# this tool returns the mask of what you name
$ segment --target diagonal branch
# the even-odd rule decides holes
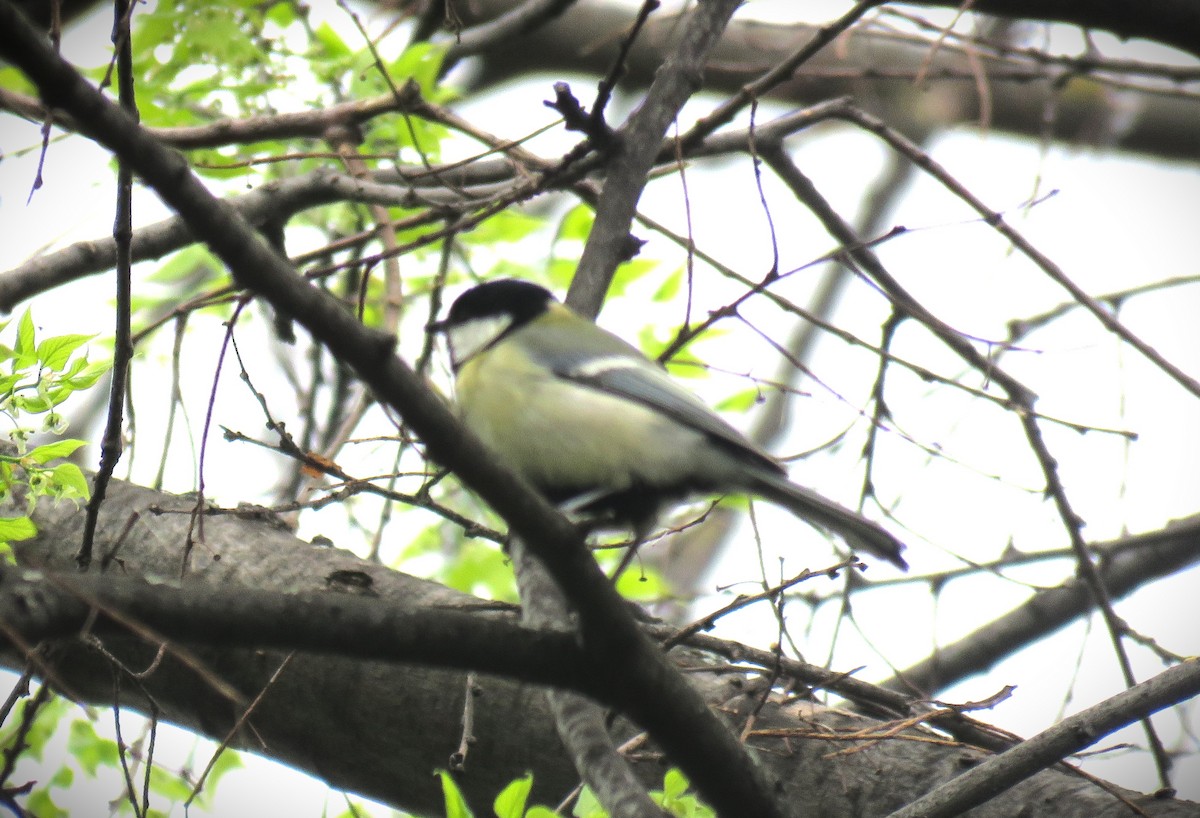
[[[850,225],[846,223],[795,164],[779,143],[763,147],[762,156],[804,204],[809,207],[835,238],[849,248],[846,253],[882,288],[899,312],[918,321],[969,365],[995,382],[1011,401],[1030,448],[1042,471],[1048,495],[1052,498],[1076,558],[1077,570],[1102,615],[1118,666],[1129,689],[1137,683],[1123,639],[1126,629],[1113,608],[1110,594],[1088,550],[1082,534],[1083,520],[1074,510],[1060,476],[1057,463],[1044,438],[1033,408],[1035,397],[1031,391],[993,361],[988,360],[967,340],[935,316],[911,295],[889,272],[870,248],[863,246]],[[1166,762],[1165,753],[1152,723],[1144,719],[1143,725],[1161,771],[1165,778]]]
[[[621,696],[621,709],[645,727],[698,786],[701,793],[719,812],[775,817],[790,813],[742,744],[635,625],[624,604],[584,547],[580,532],[506,467],[492,461],[482,444],[461,425],[446,406],[392,351],[394,340],[360,324],[333,298],[305,282],[244,220],[205,189],[178,154],[160,145],[99,93],[47,45],[8,1],[0,4],[0,52],[35,83],[48,103],[71,112],[85,133],[126,161],[228,266],[239,283],[263,296],[282,314],[293,319],[355,371],[380,400],[395,408],[425,443],[430,457],[451,469],[508,521],[513,532],[531,545],[577,610],[581,638],[596,678]],[[673,84],[681,94],[695,79],[693,61],[683,60]],[[699,41],[715,38],[720,22],[700,13]],[[647,167],[657,150],[661,129],[645,151]],[[701,6],[706,14],[719,4]]]
[[[603,189],[596,207],[595,219],[567,297],[568,303],[579,313],[593,317],[598,313],[616,267],[629,256],[629,232],[647,176],[658,155],[663,136],[683,105],[701,85],[709,53],[720,37],[729,19],[740,3],[735,0],[711,0],[698,6],[688,18],[679,41],[657,72],[646,97],[617,133],[619,149],[608,167]]]
[[[897,673],[893,679],[882,683],[884,687],[900,691],[921,690],[932,695],[970,676],[983,672],[1017,651],[1096,609],[1096,602],[1085,584],[1078,579],[1073,579],[1056,588],[1039,591],[1028,601],[956,642],[939,648],[935,654]],[[1183,568],[1200,561],[1200,516],[1175,523],[1160,531],[1128,537],[1095,547],[1100,557],[1098,570],[1102,581],[1113,598],[1120,598],[1156,580],[1174,574]]]
[[[1089,747],[1105,736],[1132,723],[1200,694],[1200,660],[1192,659],[1092,707],[1065,719],[1053,727],[967,771],[963,775],[892,814],[890,818],[946,818],[959,815],[1071,755]]]
[[[1065,289],[1078,304],[1089,312],[1110,332],[1135,349],[1182,387],[1196,397],[1200,399],[1200,382],[1180,369],[1120,322],[1113,312],[1072,281],[1061,268],[1007,222],[1002,214],[991,209],[916,145],[881,120],[851,105],[845,105],[838,116],[854,123],[877,136],[915,163],[978,213],[984,220],[1032,261],[1056,283]]]

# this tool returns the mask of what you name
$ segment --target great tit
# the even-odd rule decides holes
[[[639,350],[559,303],[545,288],[520,279],[487,281],[466,291],[453,302],[446,319],[431,325],[446,336],[455,377],[455,398],[463,422],[506,464],[558,506],[592,520],[632,527],[637,543],[646,537],[663,505],[697,493],[743,492],[763,497],[813,525],[836,533],[850,545],[907,569],[900,542],[880,526],[788,480],[783,466],[669,377],[663,367],[645,357]]]

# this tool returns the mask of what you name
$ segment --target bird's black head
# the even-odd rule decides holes
[[[517,279],[500,279],[477,285],[459,296],[451,306],[446,319],[431,325],[431,329],[446,333],[455,372],[470,359],[490,348],[505,336],[543,314],[555,300],[552,294],[541,286]]]
[[[510,330],[535,318],[547,309],[548,304],[555,300],[550,292],[537,284],[517,279],[499,279],[480,284],[461,294],[453,303],[444,322],[447,327],[453,327],[477,320],[503,316],[511,318]]]

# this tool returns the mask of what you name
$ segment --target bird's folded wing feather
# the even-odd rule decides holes
[[[640,356],[615,356],[596,359],[559,370],[559,375],[576,383],[618,396],[654,410],[680,423],[705,434],[728,447],[739,456],[780,474],[784,470],[774,459],[716,414],[698,398],[679,385],[658,365]]]

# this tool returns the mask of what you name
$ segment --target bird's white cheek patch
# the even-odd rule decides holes
[[[512,315],[496,315],[473,319],[453,327],[447,330],[447,341],[454,366],[457,368],[475,356],[498,338],[512,323]]]

